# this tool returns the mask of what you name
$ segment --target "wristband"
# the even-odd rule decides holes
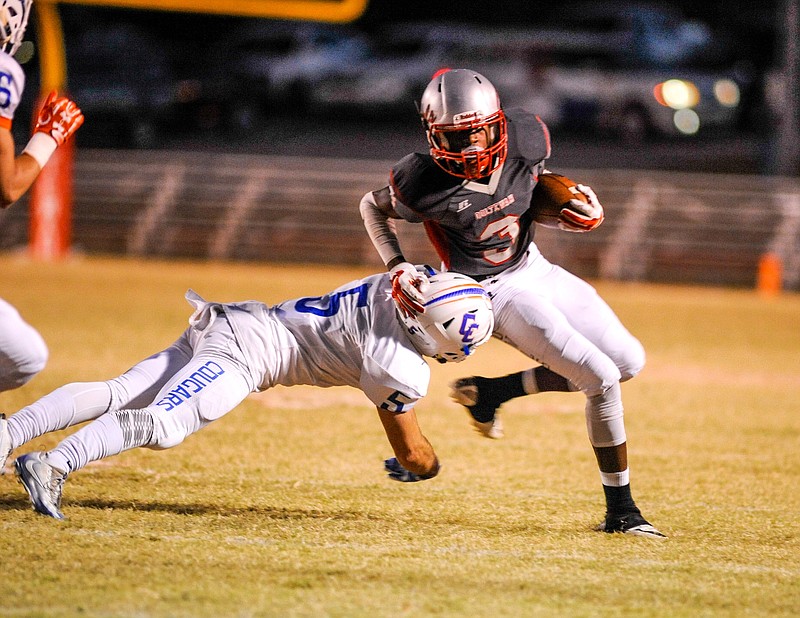
[[[49,135],[43,132],[35,132],[23,150],[23,154],[27,154],[35,159],[41,168],[43,168],[57,148],[57,143],[55,139]]]

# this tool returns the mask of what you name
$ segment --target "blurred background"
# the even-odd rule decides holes
[[[343,25],[73,5],[59,5],[66,40],[68,88],[90,120],[77,136],[81,147],[157,149],[186,148],[232,152],[395,158],[426,146],[413,106],[434,71],[444,66],[474,68],[494,81],[506,107],[519,104],[535,110],[549,125],[554,139],[554,162],[569,167],[597,166],[768,174],[797,172],[792,153],[781,153],[780,135],[787,98],[785,72],[786,1],[768,0],[761,2],[572,2],[558,3],[515,0],[453,3],[433,0],[423,3],[370,0],[365,13],[355,22]],[[32,107],[39,65],[35,57],[25,66],[30,79],[25,103]]]
[[[498,89],[505,107],[523,106],[539,114],[551,129],[553,148],[548,167],[594,187],[607,211],[606,223],[590,235],[537,230],[537,243],[546,255],[582,277],[800,290],[800,202],[798,108],[798,0],[615,2],[508,0],[469,2],[370,0],[356,21],[341,24],[88,6],[56,4],[65,36],[67,88],[87,117],[78,134],[71,188],[57,194],[0,212],[0,249],[54,259],[79,253],[172,258],[360,264],[383,268],[363,228],[357,205],[365,192],[386,186],[390,166],[408,152],[428,150],[414,105],[434,72],[444,67],[470,67],[486,75]],[[30,118],[40,88],[37,27],[29,27],[32,54],[25,67],[29,82],[16,118]],[[417,262],[438,263],[420,225],[398,230],[408,255]],[[27,142],[29,126],[19,120],[13,125],[18,145]],[[63,200],[58,215],[49,208],[56,198]]]

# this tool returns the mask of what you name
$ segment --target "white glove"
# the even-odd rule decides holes
[[[572,200],[560,211],[558,227],[563,230],[573,232],[584,232],[593,230],[604,221],[604,210],[593,190],[585,185],[579,184],[573,187],[586,197],[586,202],[577,198]]]
[[[406,315],[413,316],[424,312],[424,293],[429,285],[427,276],[417,270],[415,266],[407,262],[403,262],[391,268],[392,297],[400,309]]]

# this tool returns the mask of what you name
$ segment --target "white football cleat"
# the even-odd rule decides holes
[[[47,463],[43,460],[44,452],[32,452],[21,456],[15,462],[16,474],[28,493],[35,511],[60,520],[65,518],[60,508],[63,484],[67,476],[67,473],[57,469]]]
[[[639,536],[658,539],[665,539],[668,537],[659,531],[646,520],[637,509],[631,512],[620,515],[615,515],[607,514],[605,520],[596,527],[596,530],[608,533],[620,533],[635,536]]]

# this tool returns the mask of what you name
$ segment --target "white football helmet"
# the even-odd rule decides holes
[[[429,276],[429,284],[424,293],[424,312],[413,316],[406,315],[398,309],[398,317],[414,345],[421,354],[431,357],[442,363],[462,361],[478,347],[490,339],[494,325],[492,304],[487,292],[478,282],[462,274],[450,272],[444,272]]]
[[[476,179],[488,176],[505,161],[507,154],[507,122],[497,92],[489,80],[477,72],[467,69],[452,69],[437,73],[422,94],[419,107],[419,112],[427,134],[431,155],[439,166],[447,172],[459,178]]]
[[[0,49],[12,56],[19,47],[23,39],[30,13],[32,0],[0,0]]]

